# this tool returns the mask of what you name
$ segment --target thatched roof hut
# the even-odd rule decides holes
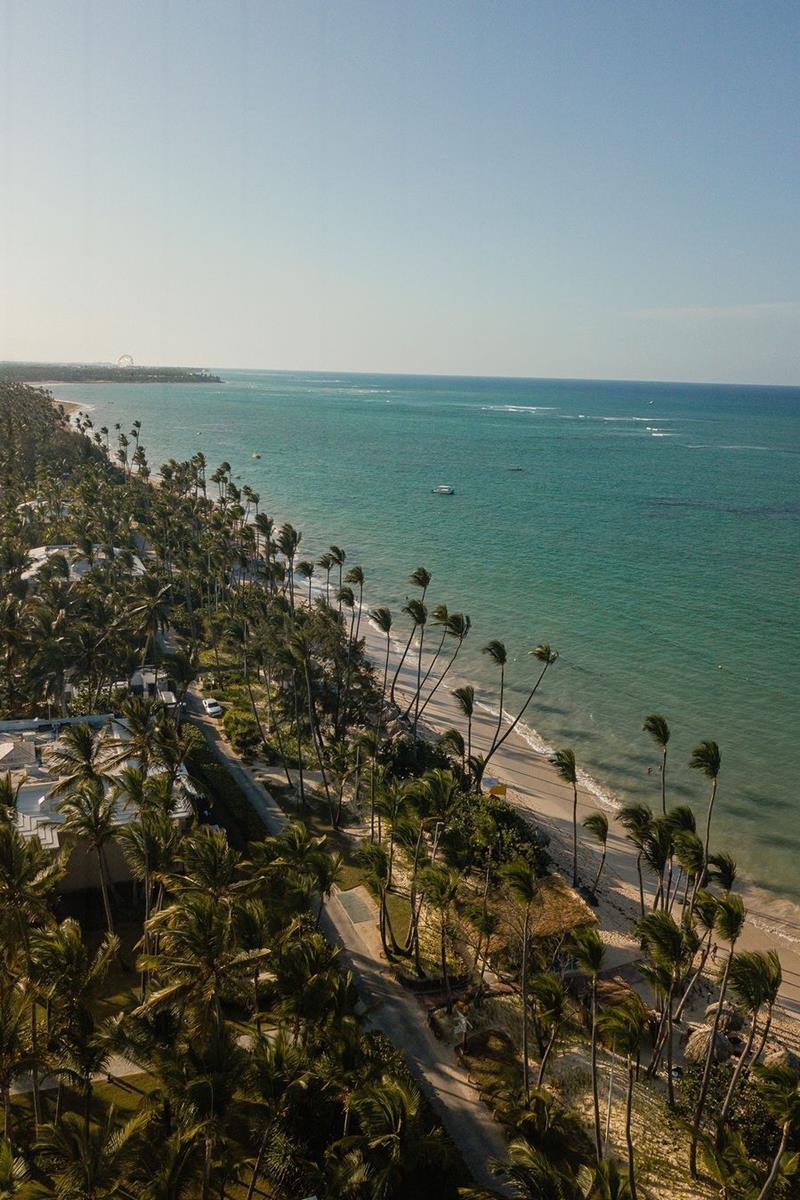
[[[781,1043],[774,1043],[769,1045],[768,1049],[761,1060],[763,1065],[771,1067],[776,1066],[785,1066],[800,1074],[800,1056]]]
[[[744,1019],[740,1011],[729,1004],[723,1003],[720,1009],[719,1002],[712,1002],[705,1009],[705,1016],[708,1021],[712,1022],[718,1010],[720,1010],[719,1028],[725,1032],[733,1032],[741,1030],[744,1025]]]
[[[684,1058],[688,1063],[697,1064],[705,1061],[707,1055],[712,1032],[712,1025],[702,1025],[697,1027],[689,1034],[684,1049]],[[725,1033],[718,1029],[716,1036],[714,1048],[714,1061],[719,1063],[727,1061],[734,1053],[734,1046]]]
[[[575,890],[568,886],[560,875],[555,873],[541,879],[531,912],[531,932],[534,937],[545,938],[563,936],[579,928],[597,925],[597,918],[594,912]]]

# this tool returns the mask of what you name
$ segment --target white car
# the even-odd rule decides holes
[[[202,699],[203,709],[206,715],[216,718],[222,716],[223,710],[218,701],[212,697]]]

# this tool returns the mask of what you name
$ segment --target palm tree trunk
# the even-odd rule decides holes
[[[758,1008],[753,1014],[749,1032],[745,1046],[736,1063],[723,1104],[719,1117],[719,1128],[723,1127],[730,1109],[743,1068],[750,1054],[756,1036],[758,1013]]]
[[[577,888],[579,883],[577,859],[578,832],[577,813],[578,798],[577,785],[573,782],[573,853],[572,876],[572,884],[573,888]]]
[[[634,1073],[633,1056],[628,1054],[628,1077],[626,1101],[626,1107],[625,1128],[628,1164],[628,1179],[630,1196],[631,1200],[638,1200],[635,1176],[635,1167],[634,1148],[632,1134],[632,1115]]]
[[[260,1141],[249,1184],[246,1196],[246,1200],[252,1200],[255,1190],[257,1180],[260,1172],[261,1164],[266,1147],[268,1138],[271,1131],[271,1125],[267,1123],[262,1137]]]
[[[711,1067],[713,1061],[716,1038],[728,984],[729,975],[735,946],[735,940],[731,945],[722,980],[704,1067],[700,1090],[693,1118],[691,1147],[690,1152],[690,1171],[693,1179],[697,1179],[697,1148],[701,1124],[709,1088]]]
[[[554,1024],[543,1055],[540,1064],[537,1081],[537,1087],[541,1087],[543,1083],[546,1069],[559,1029],[559,1024]]]
[[[773,1006],[771,1003],[768,1008],[764,1031],[760,1040],[758,1048],[754,1057],[754,1062],[757,1062],[763,1053],[771,1027],[773,1014]]]
[[[97,851],[101,889],[104,908],[108,932],[112,935],[114,932],[113,918],[111,911],[106,868],[102,846],[96,846]]]
[[[780,1163],[783,1155],[786,1149],[790,1130],[790,1122],[786,1121],[782,1128],[781,1139],[768,1175],[762,1188],[758,1195],[757,1200],[767,1200],[775,1184],[780,1168]]]
[[[492,745],[484,763],[484,771],[486,765],[490,759],[502,746],[519,724],[528,708],[550,664],[547,663],[538,678],[534,686],[530,691],[524,703],[504,734]],[[501,692],[501,721],[502,719],[502,690]]]
[[[527,988],[529,928],[530,916],[530,904],[526,908],[523,935],[521,977],[522,1007],[522,1023],[523,1045],[522,1049],[523,1063],[523,1081],[526,1100],[526,1104],[530,1104],[529,1053],[528,1022],[529,1021]]]
[[[396,703],[395,696],[395,691],[398,677],[404,663],[412,642],[416,629],[416,625],[414,625],[403,652],[393,677],[390,692],[390,699],[392,703]]]
[[[709,956],[711,947],[711,929],[708,932],[708,942],[701,955],[701,960],[678,1005],[675,1015],[675,1021],[680,1020],[683,1011],[695,986],[702,974]]]
[[[712,782],[712,786],[707,815],[706,827],[704,845],[704,859],[707,864],[709,849],[711,822],[717,787],[717,780],[715,776]]]
[[[662,815],[666,815],[666,774],[667,752],[667,747],[663,747],[661,770],[661,788],[662,810]]]
[[[591,1008],[592,1027],[591,1032],[591,1066],[594,1119],[595,1151],[598,1164],[602,1161],[601,1131],[597,1060],[597,976],[595,972],[592,977]]]

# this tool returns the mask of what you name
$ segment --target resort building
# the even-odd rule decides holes
[[[32,548],[27,553],[29,565],[22,574],[22,579],[29,580],[36,576],[45,564],[59,558],[64,560],[70,582],[78,581],[96,565],[118,559],[131,576],[143,576],[146,572],[140,558],[128,549],[114,547],[108,548],[98,544],[92,546],[91,557],[85,550],[75,545],[51,545]]]
[[[64,843],[63,817],[58,808],[59,799],[50,795],[59,780],[49,769],[49,759],[58,742],[61,728],[70,724],[87,724],[102,731],[109,741],[124,741],[129,734],[123,722],[109,714],[49,720],[39,719],[0,722],[0,775],[10,774],[13,785],[19,785],[16,809],[17,826],[24,837],[38,836],[44,847],[56,850]],[[79,843],[72,848],[66,873],[59,884],[59,890],[68,893],[99,887],[100,883],[96,855],[87,847]],[[201,797],[182,765],[178,768],[172,812],[173,820],[186,826],[192,818],[196,803]],[[106,849],[105,858],[108,875],[112,884],[131,880],[130,871],[119,847],[113,841]],[[135,818],[136,812],[121,800],[117,804],[115,821],[122,826]],[[136,767],[138,763],[134,757],[111,768],[112,777],[126,766]],[[163,773],[164,767],[154,766],[147,773],[152,776]]]

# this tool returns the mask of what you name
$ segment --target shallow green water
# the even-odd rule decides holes
[[[140,421],[152,465],[203,449],[211,468],[224,459],[261,494],[261,506],[304,529],[304,551],[318,552],[334,541],[367,571],[369,601],[402,605],[409,571],[423,563],[434,574],[429,600],[470,613],[474,624],[461,667],[491,694],[496,678],[480,647],[493,636],[506,641],[513,662],[509,708],[528,677],[527,649],[546,639],[562,652],[529,723],[549,743],[574,745],[580,764],[607,790],[658,802],[657,756],[640,729],[645,714],[660,710],[670,720],[673,797],[705,807],[705,782],[685,767],[690,751],[699,739],[715,738],[723,752],[716,842],[727,845],[753,882],[800,899],[796,731],[800,682],[797,590],[800,541],[800,390],[588,382],[222,372],[223,386],[57,385],[57,395],[94,404],[96,425]],[[430,488],[441,482],[454,484],[454,497],[434,497]]]

